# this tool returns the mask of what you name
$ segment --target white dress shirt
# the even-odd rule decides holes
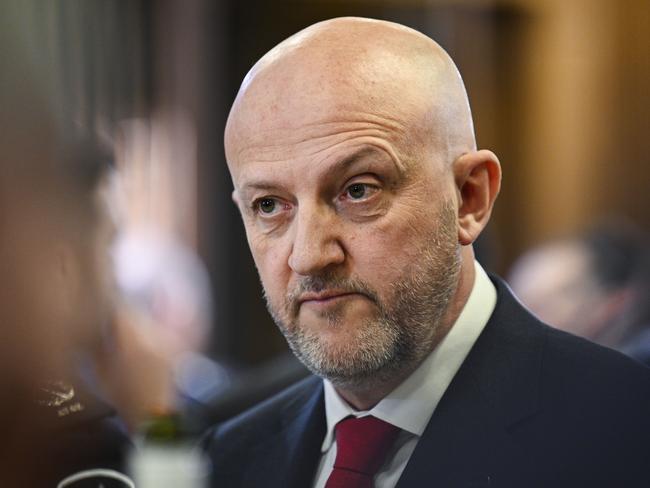
[[[321,449],[322,454],[313,484],[314,488],[324,488],[333,467],[337,452],[334,430],[337,423],[348,416],[361,417],[371,415],[403,429],[375,478],[375,488],[394,488],[440,400],[491,316],[496,303],[496,289],[479,263],[475,261],[475,281],[467,302],[454,325],[436,348],[407,379],[369,411],[357,411],[341,398],[328,380],[324,380],[324,389],[327,430]]]

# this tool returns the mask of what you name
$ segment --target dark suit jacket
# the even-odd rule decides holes
[[[441,400],[398,483],[398,488],[423,487],[583,487],[602,486],[621,487],[650,486],[650,370],[616,352],[551,328],[541,323],[522,307],[502,281],[494,279],[499,296],[493,315]],[[213,462],[213,487],[310,487],[319,461],[320,448],[325,432],[325,420],[322,381],[312,376],[257,407],[214,429],[206,438],[206,447]]]

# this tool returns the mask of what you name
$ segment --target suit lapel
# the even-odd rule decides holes
[[[494,278],[498,293],[498,303],[486,327],[441,400],[398,483],[398,488],[422,487],[423,480],[434,480],[444,487],[475,487],[508,485],[522,473],[531,470],[532,460],[527,460],[511,434],[513,430],[536,414],[539,401],[539,382],[544,341],[543,329],[530,325],[532,318],[519,304],[503,282]]]
[[[305,395],[298,395],[284,410],[282,424],[277,434],[257,446],[251,454],[254,468],[247,471],[244,486],[264,486],[270,488],[303,488],[311,485],[320,457],[320,450],[326,429],[322,382],[318,377],[314,379]]]

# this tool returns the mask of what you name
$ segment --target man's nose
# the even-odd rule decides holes
[[[340,240],[340,227],[331,212],[327,209],[300,209],[294,223],[295,227],[291,253],[288,262],[290,268],[297,274],[306,276],[316,274],[329,266],[341,264],[345,259],[345,251]]]

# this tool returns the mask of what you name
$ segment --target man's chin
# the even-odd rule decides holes
[[[301,306],[295,321],[298,327],[307,333],[320,335],[327,342],[347,341],[354,340],[354,336],[360,333],[359,328],[377,319],[377,311],[367,299],[352,298],[352,299],[338,301],[327,306],[307,304]]]
[[[366,391],[374,389],[390,382],[396,377],[400,375],[400,371],[404,365],[394,361],[387,361],[375,363],[368,363],[351,365],[349,364],[343,366],[334,361],[321,363],[318,368],[304,362],[310,371],[316,375],[328,380],[338,389],[352,391]]]
[[[300,334],[299,336],[287,337],[290,346],[294,353],[309,370],[316,375],[330,380],[335,386],[357,388],[370,382],[374,383],[381,378],[385,378],[387,372],[395,369],[390,365],[396,363],[393,343],[374,344],[375,347],[368,347],[368,344],[361,344],[358,337],[348,331],[332,329],[317,336]]]

